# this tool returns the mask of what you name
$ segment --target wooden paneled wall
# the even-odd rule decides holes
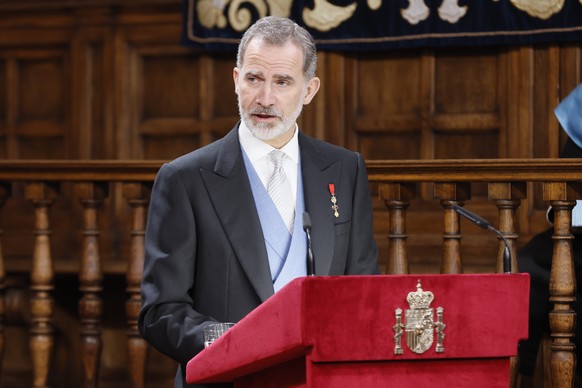
[[[0,7],[0,157],[8,159],[48,158],[53,159],[167,159],[202,146],[221,136],[233,126],[238,116],[232,78],[235,53],[210,53],[182,47],[179,42],[181,30],[180,0],[57,1],[5,0]],[[313,135],[362,152],[368,159],[400,159],[528,157],[557,156],[561,134],[551,109],[581,80],[580,44],[548,44],[531,47],[486,46],[433,49],[406,49],[382,52],[346,53],[320,52],[319,76],[323,79],[323,89],[301,119],[304,130]]]
[[[0,4],[0,159],[169,159],[200,147],[226,134],[239,118],[232,77],[236,53],[211,53],[180,46],[181,23],[180,0],[52,0],[2,0]],[[368,159],[503,158],[557,157],[565,136],[552,113],[557,103],[582,81],[582,43],[514,47],[510,46],[458,47],[350,53],[321,52],[318,73],[324,84],[318,95],[299,120],[304,132],[360,152]],[[409,231],[409,260],[411,272],[438,272],[439,248],[442,244],[442,228],[439,210],[425,200],[432,198],[432,185],[420,185]],[[64,279],[79,266],[71,248],[83,218],[59,217],[65,208],[80,206],[74,199],[61,201],[52,210],[60,229],[68,232],[53,237],[56,274]],[[12,221],[4,236],[8,274],[16,278],[25,271],[30,260],[31,222],[24,211]],[[473,233],[470,225],[464,241],[467,272],[494,271],[496,251],[495,238]],[[111,277],[112,288],[124,270],[129,248],[127,235],[103,238],[104,274]],[[547,227],[540,188],[536,196],[525,199],[519,213],[520,242]],[[387,257],[387,218],[385,208],[372,187],[375,198],[375,226],[382,257]],[[129,222],[121,194],[114,192],[106,205],[109,216],[120,223]],[[473,200],[474,210],[493,222],[498,217],[496,209]],[[486,185],[473,185],[473,198],[487,197]],[[115,350],[105,349],[106,362],[116,365]],[[30,206],[23,200],[14,199],[6,207]],[[59,195],[72,198],[71,190],[65,186]]]

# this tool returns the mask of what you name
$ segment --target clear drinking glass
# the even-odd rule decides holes
[[[206,348],[211,344],[229,329],[234,326],[234,323],[217,323],[211,324],[207,326],[203,329],[204,339],[204,347]]]

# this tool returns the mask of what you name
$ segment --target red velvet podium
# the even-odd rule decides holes
[[[335,387],[466,387],[477,388],[508,387],[511,356],[516,356],[518,340],[528,337],[529,274],[477,274],[473,275],[400,275],[313,277],[295,279],[238,323],[209,347],[190,360],[187,366],[188,383],[234,382],[235,387],[309,387],[320,388]],[[439,326],[440,331],[425,330],[425,339],[432,335],[432,342],[420,353],[412,351],[420,336],[412,326],[428,322],[430,328]],[[422,302],[421,316],[432,320],[417,319],[419,313],[408,302],[423,299],[417,294],[407,301],[408,293],[416,293],[419,280],[425,293],[431,292],[434,298],[428,307],[426,298]],[[400,337],[402,354],[396,354]],[[396,317],[401,310],[401,325]],[[438,320],[436,311],[442,309]],[[441,351],[436,351],[440,341]]]

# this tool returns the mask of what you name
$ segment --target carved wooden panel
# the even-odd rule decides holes
[[[346,57],[344,94],[346,99],[345,130],[348,147],[359,150],[367,159],[400,159],[530,157],[556,157],[565,137],[553,116],[553,109],[564,95],[559,96],[559,79],[566,76],[571,82],[565,89],[570,90],[580,81],[580,50],[569,47],[548,46],[532,48],[489,47],[407,51],[400,53],[367,53]],[[432,185],[421,185],[409,211],[412,215],[409,227],[409,260],[412,271],[438,271],[439,249],[442,245],[442,222],[439,208],[423,203],[433,198]],[[495,249],[491,245],[492,240],[469,223],[464,231],[463,249],[470,262],[466,271],[490,271],[494,264]],[[548,226],[544,217],[546,205],[539,190],[534,197],[525,201],[520,209],[523,233],[519,241],[523,244],[534,234]],[[496,208],[483,204],[488,192],[485,184],[474,183],[469,205],[495,225],[498,217]],[[376,227],[382,256],[386,254],[387,244],[384,238],[387,224],[382,204],[375,201]]]
[[[422,85],[424,81],[423,64],[420,56],[416,53],[407,53],[400,55],[393,53],[381,54],[367,54],[351,59],[348,69],[347,80],[347,89],[351,89],[349,107],[346,113],[346,132],[354,134],[355,139],[348,143],[351,148],[356,146],[366,159],[390,159],[421,158],[422,135],[423,95]]]
[[[498,96],[503,93],[498,49],[466,49],[461,52],[450,50],[430,51],[363,55],[354,60],[355,76],[346,78],[353,83],[352,104],[353,109],[346,117],[348,124],[347,131],[356,133],[355,143],[367,159],[493,158],[499,156],[498,144],[500,132],[505,130],[505,124],[501,119],[500,111],[504,109]]]
[[[2,154],[9,158],[26,158],[47,159],[66,158],[69,153],[68,140],[72,138],[69,117],[70,108],[69,79],[67,75],[70,69],[66,51],[58,49],[47,49],[41,46],[19,50],[0,50],[0,55],[3,59],[0,74],[2,123]]]
[[[73,100],[77,102],[72,110],[73,136],[73,154],[76,158],[85,159],[114,159],[116,154],[114,147],[113,110],[113,100],[112,102],[114,79],[112,75],[112,67],[110,61],[111,53],[107,52],[108,41],[106,36],[91,34],[80,34],[73,47],[72,54],[73,58],[72,65],[75,71],[71,74],[73,87],[72,88]]]
[[[67,158],[67,150],[66,143],[70,136],[68,132],[68,121],[67,113],[70,106],[68,102],[68,83],[65,75],[68,68],[65,53],[57,52],[45,56],[41,53],[40,57],[26,58],[18,58],[17,63],[16,100],[14,136],[18,151],[18,158],[29,159],[40,159]]]
[[[195,57],[184,55],[180,56],[167,53],[141,53],[137,51],[136,58],[138,65],[136,84],[138,100],[134,106],[139,140],[142,145],[135,156],[141,158],[163,159],[175,157],[200,147],[204,132],[199,124],[201,107],[199,64]]]
[[[7,100],[8,96],[6,91],[8,82],[7,78],[7,67],[5,58],[0,57],[0,158],[5,159],[7,155]]]
[[[238,120],[237,106],[232,77],[232,70],[235,64],[235,54],[217,54],[212,57],[181,48],[174,42],[144,45],[143,42],[125,42],[127,58],[128,88],[128,102],[131,114],[128,118],[131,145],[123,146],[121,152],[134,158],[157,159],[171,159],[201,147],[223,136]]]
[[[478,48],[480,49],[465,49],[461,52],[450,49],[437,52],[434,61],[434,103],[434,110],[429,121],[433,129],[434,143],[434,158],[494,158],[499,156],[498,145],[500,132],[505,129],[505,123],[500,122],[500,103],[498,97],[501,93],[499,76],[501,72],[497,49]]]

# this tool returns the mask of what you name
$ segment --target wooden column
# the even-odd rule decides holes
[[[51,323],[54,306],[52,295],[53,286],[53,266],[51,254],[49,211],[58,192],[58,186],[40,182],[26,184],[25,191],[26,198],[31,201],[35,209],[35,236],[31,275],[31,329],[30,346],[33,368],[33,388],[48,387],[47,383],[54,342],[53,328]]]
[[[443,236],[443,256],[441,264],[441,273],[448,274],[463,274],[461,254],[461,241],[460,216],[452,207],[453,204],[458,204],[462,206],[465,200],[470,199],[471,193],[471,188],[470,183],[435,183],[435,197],[440,200],[443,210],[444,231]]]
[[[489,199],[493,200],[499,212],[499,224],[498,229],[508,241],[511,258],[511,273],[519,273],[518,268],[516,244],[518,237],[517,218],[516,214],[522,199],[525,199],[527,195],[527,187],[525,182],[493,182],[488,184],[488,193]],[[496,273],[503,273],[503,255],[505,247],[504,241],[500,237],[499,246],[499,251],[496,269]]]
[[[572,247],[573,236],[571,232],[572,209],[576,204],[575,200],[578,196],[571,183],[559,182],[546,182],[543,186],[543,199],[549,201],[554,213],[554,245],[550,278],[550,300],[553,304],[553,309],[550,313],[549,318],[552,342],[551,347],[552,352],[550,363],[552,386],[559,388],[574,387],[576,360],[572,339],[575,326],[575,313],[571,306],[575,299],[574,294],[576,283]]]
[[[76,193],[82,204],[84,224],[83,231],[83,245],[79,278],[79,289],[82,295],[79,305],[79,312],[81,323],[81,342],[80,346],[83,369],[83,387],[97,387],[102,349],[102,341],[101,322],[103,309],[101,296],[102,288],[102,277],[101,262],[99,250],[99,238],[100,234],[99,223],[99,213],[104,199],[108,194],[108,183],[80,183],[75,186]]]
[[[389,253],[387,274],[408,274],[409,270],[408,266],[406,241],[408,237],[406,233],[406,211],[411,201],[415,196],[416,185],[414,183],[410,184],[398,183],[379,184],[379,190],[380,198],[384,200],[389,212],[389,229],[388,233],[389,243]]]
[[[144,388],[145,367],[147,352],[147,344],[141,337],[138,330],[137,320],[141,307],[141,294],[140,294],[145,252],[144,249],[146,220],[151,186],[149,184],[131,183],[126,183],[123,187],[123,193],[132,210],[131,250],[128,264],[127,277],[127,290],[129,298],[126,304],[126,309],[127,321],[129,326],[128,339],[129,372],[133,388]]]
[[[499,224],[498,229],[508,242],[511,259],[511,273],[519,273],[518,267],[516,244],[518,237],[518,233],[516,212],[520,205],[522,199],[526,198],[527,194],[527,186],[525,182],[493,182],[488,184],[488,196],[495,204],[499,212]],[[510,362],[510,381],[509,388],[517,388],[519,357],[512,357]],[[499,237],[499,247],[496,268],[497,273],[504,273],[504,260],[505,242]]]
[[[2,365],[4,358],[5,339],[4,332],[4,323],[6,311],[5,306],[6,306],[5,299],[5,283],[6,279],[5,277],[4,254],[2,242],[2,237],[4,233],[3,229],[0,228],[0,386],[2,386]],[[11,194],[11,184],[8,182],[0,182],[0,210],[2,209],[6,201]]]

